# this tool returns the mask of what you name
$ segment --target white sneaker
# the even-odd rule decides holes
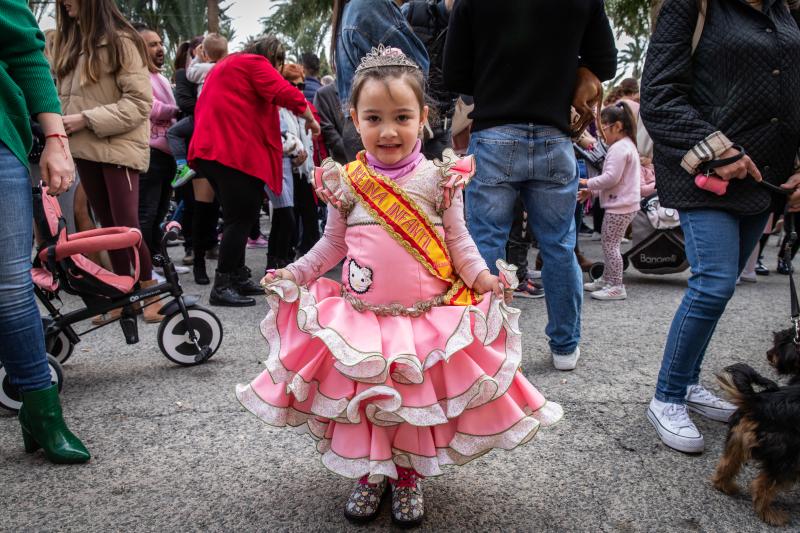
[[[685,453],[701,453],[704,449],[704,438],[690,418],[685,405],[672,403],[661,402],[654,397],[650,402],[647,412],[647,417],[657,432],[663,443],[672,448]]]
[[[617,286],[607,286],[602,289],[591,293],[591,298],[599,300],[623,300],[627,298],[627,294],[624,285]]]
[[[602,277],[592,282],[584,283],[584,288],[585,291],[593,292],[601,290],[605,288],[608,284]]]
[[[738,407],[716,396],[700,384],[688,386],[685,399],[687,408],[712,420],[727,423]]]
[[[580,348],[578,346],[571,354],[563,355],[556,354],[551,352],[554,367],[559,370],[568,371],[575,369],[580,356]]]
[[[593,241],[600,241],[602,237],[601,234],[602,233],[595,232],[591,234],[590,240]]]
[[[176,273],[180,275],[185,274],[191,271],[190,267],[175,264],[174,266]],[[157,274],[163,278],[164,272],[163,267],[153,267],[153,272]]]

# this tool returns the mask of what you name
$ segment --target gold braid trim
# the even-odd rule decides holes
[[[370,206],[354,188],[350,175],[350,171],[346,170],[347,179],[345,181],[353,195],[366,211],[411,255],[419,262],[434,276],[443,281],[455,283],[456,279],[455,275],[450,278],[445,278],[415,249],[410,246],[403,237],[392,228],[375,209]],[[366,162],[364,150],[358,154],[357,159],[363,166],[369,176],[376,180],[402,198],[417,211],[420,218],[433,232],[435,237],[441,244],[441,248],[454,273],[455,270],[443,237],[434,229],[434,225],[417,203],[391,181],[373,170]]]

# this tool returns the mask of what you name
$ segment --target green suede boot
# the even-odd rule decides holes
[[[54,385],[46,389],[22,393],[22,405],[19,411],[19,419],[22,429],[25,452],[30,453],[42,448],[48,460],[54,463],[61,464],[84,463],[90,459],[90,454],[78,438],[68,430],[63,419],[58,393],[57,386]]]

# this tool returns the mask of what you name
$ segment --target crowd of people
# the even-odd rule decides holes
[[[266,372],[236,390],[242,405],[273,426],[306,426],[329,469],[357,481],[345,504],[345,517],[356,522],[371,520],[391,488],[393,521],[406,526],[419,524],[425,514],[420,479],[440,474],[443,465],[461,465],[494,448],[514,449],[564,413],[523,376],[514,297],[545,298],[550,357],[557,370],[572,371],[579,365],[584,290],[596,301],[626,300],[621,246],[643,201],[657,195],[662,206],[677,210],[692,274],[665,343],[662,365],[646,415],[665,445],[684,452],[702,452],[704,441],[688,412],[725,422],[736,408],[701,385],[704,353],[736,284],[770,272],[763,262],[764,245],[782,216],[800,211],[800,62],[799,1],[667,0],[657,18],[641,82],[627,78],[603,97],[602,84],[617,72],[617,48],[602,0],[488,3],[477,0],[333,0],[331,52],[336,77],[321,76],[318,56],[301,52],[294,64],[277,36],[263,35],[234,53],[220,34],[200,35],[178,46],[171,80],[164,77],[165,47],[158,29],[128,22],[112,0],[58,0],[56,29],[42,36],[24,0],[0,1],[0,61],[8,75],[0,79],[0,180],[4,185],[0,247],[0,341],[3,364],[24,399],[20,418],[27,451],[42,447],[52,462],[85,463],[90,453],[65,425],[47,367],[42,332],[30,279],[31,203],[28,163],[33,130],[44,150],[30,163],[53,195],[60,195],[71,228],[122,226],[140,228],[141,287],[157,284],[162,222],[171,217],[183,222],[184,262],[197,284],[212,284],[206,262],[217,260],[209,300],[215,306],[253,306],[265,291],[274,295],[261,328],[270,345]],[[582,275],[593,266],[580,249],[579,234],[602,241],[604,275],[584,284]],[[131,255],[113,250],[93,258],[121,276],[131,274]],[[254,274],[246,262],[248,248],[266,248],[266,272]],[[158,304],[143,310],[146,322],[161,321]],[[322,277],[342,263],[342,284]],[[261,213],[269,213],[269,235],[261,235]],[[531,270],[527,258],[533,244],[540,251]],[[785,188],[786,196],[771,192],[761,181]],[[98,325],[120,317],[111,313],[93,319]],[[790,273],[793,265],[780,259],[778,273]],[[724,181],[722,189],[706,186],[710,178]]]

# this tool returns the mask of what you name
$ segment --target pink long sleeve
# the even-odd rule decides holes
[[[594,192],[610,189],[618,184],[623,178],[623,174],[626,169],[626,165],[628,157],[628,152],[621,149],[622,145],[616,143],[609,148],[607,153],[601,174],[587,180],[587,188]]]
[[[467,286],[472,287],[477,276],[484,270],[489,270],[467,229],[464,216],[463,192],[459,191],[452,200],[452,205],[443,213],[443,222],[445,234],[445,241],[448,248],[456,271]]]
[[[641,165],[641,196],[644,198],[654,193],[656,189],[655,174],[653,164]]]
[[[320,277],[334,267],[346,256],[347,248],[345,241],[346,222],[339,211],[329,206],[325,232],[321,238],[308,253],[287,267],[299,285],[304,285]]]

